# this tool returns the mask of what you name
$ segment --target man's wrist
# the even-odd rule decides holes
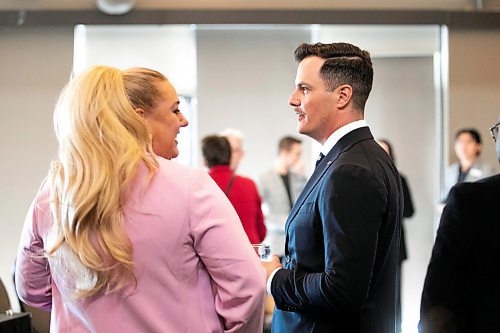
[[[271,273],[267,281],[266,287],[268,295],[272,295],[271,290],[271,288],[272,280],[274,276],[278,270],[282,269],[282,267],[277,267],[279,268],[274,269]]]

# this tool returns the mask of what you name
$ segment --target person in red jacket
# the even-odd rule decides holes
[[[261,208],[261,199],[255,183],[249,178],[237,175],[230,169],[231,151],[231,147],[227,138],[214,135],[209,135],[202,140],[202,152],[206,165],[209,169],[209,174],[226,195],[232,204],[240,219],[244,229],[251,243],[254,244],[261,243],[264,239],[266,235],[266,229],[263,214]]]

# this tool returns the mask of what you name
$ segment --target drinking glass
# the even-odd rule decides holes
[[[269,245],[265,244],[252,244],[252,246],[259,257],[261,261],[270,261],[271,259],[271,250]]]

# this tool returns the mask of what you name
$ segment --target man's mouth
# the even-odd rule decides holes
[[[295,111],[297,118],[299,121],[305,118],[305,113],[297,109],[295,109]]]

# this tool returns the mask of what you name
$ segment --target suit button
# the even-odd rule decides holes
[[[290,260],[290,256],[287,255],[286,258],[286,262],[289,263],[291,259]]]

